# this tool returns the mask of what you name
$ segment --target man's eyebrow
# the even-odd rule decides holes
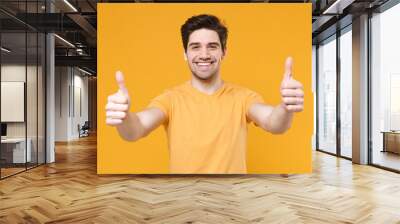
[[[212,42],[208,43],[208,45],[216,45],[220,46],[219,42]]]
[[[197,42],[193,42],[188,45],[190,46],[195,45],[199,45],[201,43]]]
[[[206,45],[215,45],[220,46],[220,43],[218,42],[211,42]],[[191,44],[190,42],[188,46],[199,45],[200,45],[200,42],[192,42]]]

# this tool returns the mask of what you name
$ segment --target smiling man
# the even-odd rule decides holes
[[[237,85],[223,81],[220,74],[220,66],[227,52],[226,44],[228,31],[218,18],[212,15],[200,15],[189,18],[181,28],[181,32],[184,51],[184,58],[187,62],[191,73],[191,79],[180,85],[167,90],[152,100],[147,108],[138,112],[130,112],[130,98],[121,72],[116,72],[116,78],[119,88],[118,92],[108,97],[108,102],[106,106],[106,123],[116,127],[121,137],[129,141],[135,141],[147,135],[154,129],[163,124],[167,132],[170,160],[170,173],[247,173],[246,160],[247,132],[247,125],[251,122],[266,131],[276,134],[281,134],[290,128],[294,112],[299,112],[303,110],[303,95],[302,84],[292,78],[292,58],[287,58],[285,65],[285,70],[281,86],[282,103],[274,107],[266,104],[260,95],[253,91]]]

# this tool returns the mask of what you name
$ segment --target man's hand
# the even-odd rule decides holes
[[[116,73],[116,80],[119,87],[119,88],[118,92],[109,96],[108,97],[108,101],[106,107],[106,124],[113,126],[116,126],[121,125],[127,116],[129,111],[130,105],[130,99],[127,88],[126,87],[124,82],[124,78],[122,72],[118,71]]]
[[[291,57],[287,57],[285,64],[285,71],[283,80],[281,84],[281,89],[282,103],[275,107],[262,103],[255,103],[250,107],[249,112],[249,118],[258,125],[258,126],[267,131],[274,134],[281,134],[288,130],[291,127],[293,115],[293,112],[299,112],[303,110],[303,104],[304,98],[303,87],[301,83],[297,81],[292,78],[292,71],[293,61]]]
[[[290,56],[286,60],[285,65],[285,69],[284,78],[281,84],[282,105],[285,110],[289,112],[299,112],[303,110],[304,98],[303,85],[299,82],[292,78],[292,72],[293,60]]]

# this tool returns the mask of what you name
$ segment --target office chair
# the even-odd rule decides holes
[[[79,138],[82,137],[87,137],[89,134],[90,124],[89,126],[89,121],[85,121],[84,125],[83,126],[79,128],[79,124],[78,126],[79,130]]]

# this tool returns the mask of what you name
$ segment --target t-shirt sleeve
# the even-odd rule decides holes
[[[171,95],[172,95],[170,91],[165,91],[165,92],[158,96],[152,99],[147,107],[149,108],[154,107],[159,109],[162,110],[167,118],[167,120],[169,120],[171,107],[172,103],[172,99]]]
[[[245,108],[246,118],[247,122],[251,122],[250,118],[249,120],[249,115],[248,113],[251,106],[255,103],[264,103],[264,99],[263,98],[260,94],[256,92],[251,90],[247,90],[245,98]]]

